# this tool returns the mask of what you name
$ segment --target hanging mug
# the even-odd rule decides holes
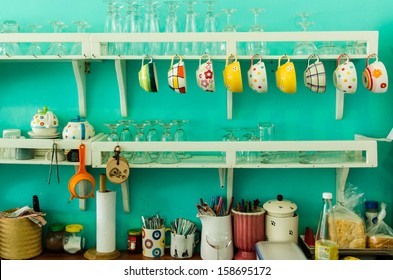
[[[168,71],[168,83],[170,88],[176,92],[181,93],[186,93],[186,75],[184,62],[182,61],[182,57],[178,55],[174,55],[176,56],[173,56],[171,61],[171,65]],[[175,64],[174,65],[174,60],[177,58],[180,60]]]
[[[333,79],[334,85],[336,89],[344,93],[347,93],[352,94],[356,92],[357,88],[357,74],[356,69],[353,63],[349,60],[349,56],[346,54],[342,54],[338,57],[337,62],[337,66],[333,73]],[[340,64],[340,60],[343,58],[346,58],[345,62],[344,62]]]
[[[278,67],[276,71],[276,84],[279,90],[285,93],[296,93],[296,75],[294,63],[290,61],[289,57],[287,55],[283,55],[283,56],[279,58],[278,65]],[[287,62],[281,65],[281,59],[284,59],[282,58],[287,58]]]
[[[362,74],[362,78],[363,84],[366,88],[372,92],[377,93],[385,93],[388,88],[388,74],[386,69],[383,63],[379,61],[376,54],[372,54],[367,57],[366,62],[366,67]],[[369,64],[369,59],[373,57],[375,60],[373,63]]]
[[[139,83],[142,89],[143,88],[145,91],[150,92],[157,92],[158,90],[158,86],[156,70],[155,63],[154,64],[153,59],[151,56],[147,55],[142,60],[142,65],[140,70],[138,73]],[[149,63],[144,64],[145,59],[150,59]]]
[[[266,93],[268,88],[267,77],[265,65],[263,61],[262,60],[262,56],[258,54],[256,54],[251,58],[250,67],[248,71],[248,79],[249,87],[253,90],[259,93]],[[253,61],[255,57],[259,57],[259,61],[258,62],[254,64]]]
[[[200,57],[199,62],[199,66],[197,70],[196,71],[196,75],[197,85],[202,89],[205,91],[210,92],[214,92],[215,90],[215,84],[214,75],[213,64],[211,60],[209,55],[205,54]],[[202,64],[201,65],[201,61],[203,58],[207,58],[208,60]]]
[[[238,58],[234,55],[232,54],[227,57],[226,62],[226,67],[225,67],[223,72],[224,84],[226,88],[232,92],[241,92],[243,91],[242,80],[240,64],[237,59]],[[228,63],[230,58],[235,60],[231,63]]]
[[[308,65],[305,71],[304,72],[304,82],[306,87],[310,90],[317,93],[325,93],[326,89],[326,74],[325,69],[323,63],[319,60],[319,56],[318,56],[314,54],[309,56],[308,61]],[[314,63],[310,64],[310,60],[315,57],[316,61]]]

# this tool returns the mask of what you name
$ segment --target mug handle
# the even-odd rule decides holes
[[[226,67],[228,64],[230,63],[228,63],[230,58],[233,58],[235,60],[232,62],[236,62],[237,60],[237,59],[236,55],[232,54],[231,53],[228,57],[227,55],[226,62]]]
[[[253,61],[255,57],[259,57],[259,62],[262,62],[262,56],[259,54],[254,54],[256,55],[252,56],[250,63],[250,66],[251,68],[254,64],[253,63]]]
[[[340,65],[340,61],[342,57],[346,57],[346,62],[349,62],[349,56],[346,54],[341,54],[337,59],[337,65],[336,66]]]
[[[378,61],[378,56],[374,53],[372,54],[371,54],[367,57],[366,62],[366,68],[369,64],[369,59],[373,57],[377,60],[374,61],[376,62]]]
[[[147,54],[144,58],[143,56],[142,63],[142,67],[144,64],[144,60],[149,58],[151,60],[147,63],[151,63],[153,60],[152,56],[148,55]]]
[[[313,57],[314,58],[317,60],[315,61],[316,63],[319,62],[319,56],[315,54],[313,54],[309,56],[308,61],[308,68],[310,65],[310,61]]]
[[[281,56],[278,61],[278,67],[282,66],[281,65],[281,59],[286,58],[288,63],[289,61],[290,63],[290,59],[286,54],[282,56]]]
[[[48,128],[50,128],[53,122],[54,118],[54,116],[52,112],[48,111],[47,112],[45,116],[46,122],[46,123],[45,127]]]
[[[196,230],[195,233],[194,248],[201,240],[201,232],[200,230]]]
[[[171,242],[169,241],[169,244],[167,244],[167,240],[170,240],[171,240],[171,235],[172,237],[171,232],[171,228],[165,228],[165,242],[166,240],[165,248],[170,248],[170,246]],[[170,232],[169,237],[170,235],[170,238],[166,238],[167,234],[167,232]]]
[[[203,58],[207,58],[207,59],[206,63],[207,62],[211,61],[211,59],[209,55],[205,53],[205,54],[202,55],[199,60],[199,67],[201,65],[201,61]]]

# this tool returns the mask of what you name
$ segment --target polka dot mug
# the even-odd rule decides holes
[[[250,67],[248,71],[248,83],[250,88],[256,92],[261,93],[266,93],[268,89],[268,84],[267,79],[266,68],[264,63],[262,60],[262,56],[258,54],[256,54],[251,58]],[[259,58],[258,62],[254,64],[253,62],[254,58]]]
[[[356,69],[353,63],[349,60],[349,56],[346,54],[341,54],[337,60],[337,66],[333,73],[333,79],[334,85],[336,89],[344,93],[354,94],[356,91],[358,82]],[[343,58],[346,60],[342,63],[340,63]]]

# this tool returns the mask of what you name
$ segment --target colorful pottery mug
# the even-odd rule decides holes
[[[366,67],[362,74],[362,78],[363,84],[366,88],[372,92],[377,93],[385,93],[388,88],[388,74],[386,69],[383,63],[379,61],[376,54],[372,54],[367,57],[366,62]],[[369,59],[373,57],[376,59],[373,63],[369,64]]]
[[[205,91],[210,92],[214,92],[215,90],[215,84],[214,75],[213,64],[211,60],[209,55],[205,54],[200,57],[199,62],[199,66],[197,70],[196,71],[196,75],[197,85],[202,89]],[[201,65],[201,60],[205,58],[207,58],[207,61],[202,64]]]
[[[181,93],[186,93],[186,75],[184,62],[182,61],[182,57],[178,55],[174,55],[176,56],[173,56],[171,61],[171,65],[168,72],[168,83],[170,88],[176,92]],[[175,64],[174,65],[174,61],[176,58],[180,61]]]
[[[333,79],[334,85],[336,89],[344,93],[348,93],[352,94],[356,92],[357,88],[357,74],[356,69],[353,63],[349,61],[349,56],[346,54],[342,54],[338,57],[337,62],[337,66],[333,73]],[[345,58],[345,62],[344,62],[340,64],[340,59]]]
[[[308,65],[305,71],[304,72],[304,82],[306,87],[310,90],[317,93],[325,93],[326,89],[326,74],[324,66],[317,55],[314,54],[309,56],[308,61]],[[310,64],[310,60],[315,57],[316,61],[315,62]]]
[[[142,65],[140,70],[138,73],[139,83],[141,87],[142,88],[146,91],[149,92],[157,92],[158,90],[158,84],[157,79],[156,68],[152,57],[147,55],[142,60]],[[150,59],[149,63],[144,64],[145,59]]]
[[[248,83],[250,88],[255,91],[259,93],[266,93],[268,88],[266,69],[264,62],[262,60],[262,56],[258,54],[256,54],[251,58],[250,67],[248,71]],[[254,64],[253,61],[255,57],[259,57],[259,61],[258,62]]]
[[[223,72],[224,84],[226,88],[232,92],[241,92],[243,91],[242,80],[240,63],[237,61],[237,57],[232,54],[227,57],[226,62],[226,67],[225,67]],[[229,63],[230,58],[235,60],[231,63]]]
[[[279,90],[285,93],[296,93],[296,73],[294,64],[290,60],[288,56],[287,55],[283,55],[283,56],[279,58],[278,65],[278,67],[276,71],[276,84]],[[281,59],[287,59],[287,62],[281,65]]]
[[[164,227],[157,229],[147,229],[144,227],[142,227],[142,254],[146,257],[154,258],[158,258],[165,255],[165,248],[171,248],[169,247],[171,246],[166,244],[166,232],[170,232],[172,230],[169,228],[164,228]]]

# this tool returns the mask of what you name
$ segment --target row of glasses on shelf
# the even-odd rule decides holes
[[[174,120],[170,121],[152,120],[140,121],[128,120],[124,120],[104,124],[110,130],[106,141],[113,142],[128,142],[132,141],[137,142],[153,142],[160,141],[164,142],[181,141],[187,141],[186,133],[183,126],[188,123],[188,120]],[[165,164],[177,163],[182,159],[192,157],[188,152],[159,151],[161,152],[151,151],[123,151],[121,155],[131,163],[136,164],[144,164],[154,162]],[[106,162],[113,153],[107,153],[104,157],[103,161]],[[161,127],[163,131],[161,135],[157,127]],[[136,131],[133,133],[130,127],[134,127]],[[175,127],[174,133],[171,132],[172,127]],[[121,128],[120,132],[117,131],[120,126]]]

